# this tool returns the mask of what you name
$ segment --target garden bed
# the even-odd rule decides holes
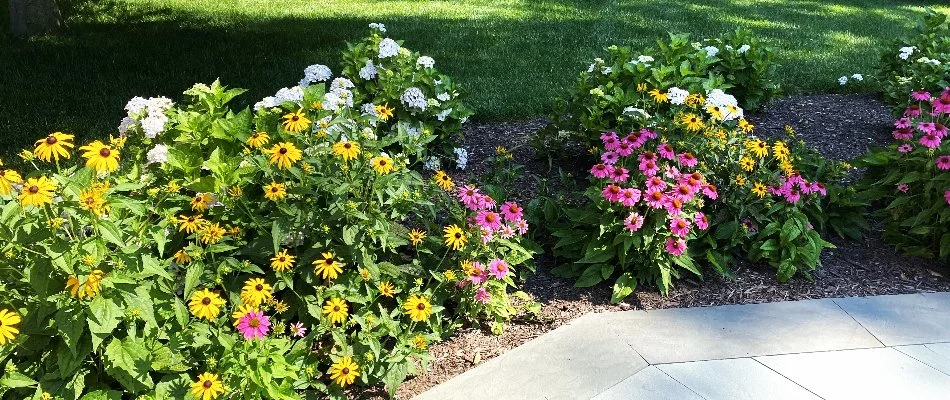
[[[735,280],[725,279],[708,270],[705,282],[687,278],[677,283],[666,296],[660,295],[656,288],[640,287],[633,295],[617,305],[610,305],[611,287],[607,284],[586,288],[576,288],[571,280],[554,277],[549,271],[554,261],[550,257],[540,256],[538,273],[528,277],[523,289],[543,304],[540,317],[513,321],[502,335],[492,335],[488,330],[465,329],[448,340],[431,347],[430,372],[407,381],[400,387],[399,398],[407,399],[586,313],[595,312],[743,304],[806,299],[908,293],[927,291],[950,291],[950,270],[935,261],[900,255],[881,241],[879,231],[873,229],[863,241],[832,240],[838,248],[825,251],[821,258],[823,266],[814,273],[814,282],[798,277],[786,284],[777,283],[773,267],[741,263],[734,267]],[[794,127],[799,137],[830,159],[847,161],[863,153],[867,147],[889,143],[892,120],[888,107],[875,95],[813,95],[787,97],[776,100],[749,118],[760,136],[771,137],[783,134],[785,124]],[[526,166],[516,185],[520,191],[517,196],[528,200],[537,190],[536,177],[549,175],[547,160],[536,160],[529,142],[530,134],[545,124],[543,120],[472,125],[467,126],[465,147],[469,149],[470,169],[457,177],[460,181],[485,171],[483,160],[494,153],[498,145],[511,149],[517,162]],[[578,165],[558,165],[568,171],[583,170],[586,161],[575,158]]]

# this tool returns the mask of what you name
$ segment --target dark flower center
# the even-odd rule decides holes
[[[111,151],[109,148],[105,148],[105,147],[101,149],[100,148],[99,155],[102,157],[108,157],[111,155]]]
[[[34,185],[32,186],[30,186],[28,190],[31,194],[35,194],[39,192],[39,190],[38,186]]]
[[[210,299],[212,298],[206,297],[202,299],[202,303],[203,305],[207,305],[211,304],[212,300]]]
[[[257,318],[253,318],[249,321],[248,325],[253,328],[255,328],[259,326],[260,322]]]
[[[421,302],[419,304],[418,302],[417,309],[420,310],[425,310],[426,308],[425,304]]]
[[[279,154],[286,154],[288,152],[287,148],[283,147],[282,146],[279,150]]]
[[[350,149],[351,148],[351,144],[349,143],[345,143],[343,147],[346,149]]]
[[[379,163],[380,166],[385,166],[387,164],[385,160],[380,160]]]
[[[494,214],[487,214],[485,218],[487,222],[494,222],[495,220],[496,219]]]
[[[333,309],[334,312],[339,312],[340,310],[340,306],[334,306]]]
[[[203,382],[203,387],[207,389],[212,387],[213,386],[213,382],[211,380],[207,380]]]
[[[286,261],[286,257],[283,257],[283,256],[279,258],[279,262],[284,262]]]
[[[455,233],[454,237],[457,239],[460,239],[462,236],[462,234],[460,233]]]
[[[297,122],[299,120],[299,116],[295,115],[290,119],[294,122]]]
[[[332,265],[333,264],[335,260],[332,258],[328,258],[325,260],[325,264],[330,265]]]
[[[48,136],[45,141],[47,145],[52,145],[56,143],[57,143],[58,139],[55,137],[51,135],[52,136]]]
[[[263,289],[263,285],[261,284],[259,284],[255,286],[255,289],[258,291],[262,291]]]
[[[193,222],[195,221],[195,217],[193,216],[192,216],[188,218],[188,222]]]
[[[344,367],[341,371],[341,374],[344,375],[348,375],[350,372],[349,368]]]
[[[276,187],[272,187],[271,192],[275,193],[279,191],[279,188],[275,186]]]

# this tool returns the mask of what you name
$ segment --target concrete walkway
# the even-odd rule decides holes
[[[814,300],[747,305],[588,314],[462,374],[414,398],[418,400],[584,399],[613,400],[627,399],[712,400],[820,399],[837,400],[950,399],[950,293],[919,294]]]

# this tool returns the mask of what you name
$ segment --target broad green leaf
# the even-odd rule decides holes
[[[129,337],[123,340],[114,339],[105,347],[105,364],[106,372],[118,381],[129,393],[138,393],[152,388],[154,384],[149,372],[151,365],[151,354],[141,339]]]

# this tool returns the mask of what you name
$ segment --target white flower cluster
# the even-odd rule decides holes
[[[596,66],[603,63],[605,61],[601,58],[595,58],[594,61],[589,67],[587,72],[590,73],[592,73],[595,69]]]
[[[440,93],[435,97],[440,101],[447,101],[451,99],[452,97],[452,95],[446,92],[442,92],[444,93]]]
[[[726,121],[742,118],[744,118],[744,110],[739,106],[736,98],[720,89],[713,89],[707,93],[705,105],[718,107],[722,112],[722,119]]]
[[[933,65],[938,66],[942,64],[939,60],[926,57],[922,57],[918,59],[917,60],[918,63],[925,63]]]
[[[686,99],[689,95],[688,91],[681,89],[677,87],[673,87],[668,90],[667,94],[670,102],[670,103],[676,105],[680,105],[684,104]]]
[[[423,111],[427,109],[428,102],[423,92],[418,88],[414,87],[410,87],[402,94],[401,99],[402,103],[409,107],[413,108],[417,108]]]
[[[304,77],[299,81],[298,86],[306,87],[311,83],[327,81],[332,77],[332,72],[328,66],[317,64],[308,66],[304,70]]]
[[[380,23],[371,23],[368,25],[370,29],[378,30],[379,32],[384,33],[386,32],[386,28],[384,24]]]
[[[602,67],[601,71],[603,75],[610,75],[612,71],[612,67],[608,67],[604,66],[606,67]]]
[[[364,67],[361,68],[358,73],[361,79],[368,80],[374,79],[377,75],[377,69],[371,60],[367,59],[365,63]]]
[[[167,147],[161,144],[156,144],[152,149],[148,151],[146,155],[147,161],[146,165],[154,163],[166,163],[168,156],[168,151]]]
[[[639,55],[636,60],[632,60],[628,63],[635,65],[639,64],[643,64],[647,66],[656,60],[653,57],[645,55]]]
[[[899,48],[899,52],[898,57],[903,60],[908,60],[909,58],[917,49],[915,46],[910,46],[906,47]]]
[[[439,158],[435,156],[433,156],[423,162],[423,165],[425,169],[432,170],[437,170],[441,168],[441,162]]]
[[[434,59],[428,56],[420,56],[417,60],[416,64],[424,68],[433,68],[435,63]]]
[[[274,108],[285,102],[290,102],[299,104],[303,101],[304,95],[302,86],[295,86],[290,88],[282,88],[273,96],[269,96],[256,103],[253,108],[256,112],[264,108]]]
[[[708,57],[712,57],[716,56],[719,52],[718,48],[714,46],[707,46],[703,48],[703,49]]]
[[[648,120],[653,117],[645,110],[640,108],[632,107],[634,106],[630,106],[623,109],[623,114],[634,117],[641,118],[645,120]]]
[[[400,50],[400,46],[393,40],[389,38],[385,38],[380,42],[379,47],[379,58],[389,58],[398,55]]]
[[[449,115],[450,115],[453,110],[452,108],[447,108],[436,115],[436,117],[439,121],[443,121],[444,122],[448,116]]]
[[[468,160],[468,153],[466,149],[462,148],[454,148],[453,152],[455,153],[456,157],[456,161],[457,167],[461,170],[466,169]]]
[[[849,77],[847,76],[842,76],[838,78],[838,83],[841,85],[846,85],[849,81]],[[850,78],[855,80],[858,81],[863,81],[864,78],[862,74],[854,73]]]
[[[164,97],[155,97],[146,99],[138,96],[131,99],[126,105],[127,117],[120,122],[119,128],[120,134],[125,135],[129,129],[137,123],[141,126],[145,136],[148,138],[154,138],[164,131],[168,118],[164,113],[175,104],[169,99]]]
[[[736,51],[741,54],[745,54],[747,52],[751,49],[750,45],[746,44],[743,45]]]

